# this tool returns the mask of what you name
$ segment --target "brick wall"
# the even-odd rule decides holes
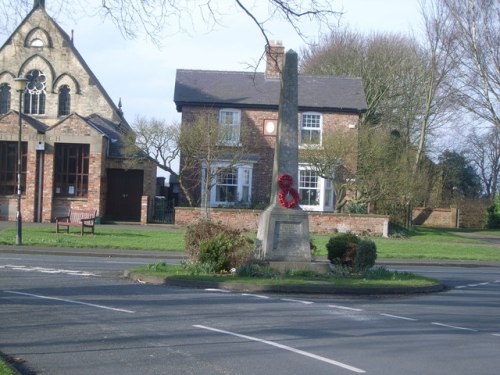
[[[308,212],[310,232],[315,233],[323,234],[348,231],[359,234],[366,233],[373,235],[377,235],[388,236],[389,216],[373,215],[351,215],[328,213],[320,213]],[[210,209],[210,215],[211,219],[234,228],[251,231],[257,230],[260,212],[259,210],[231,209]],[[202,210],[198,208],[191,208],[177,207],[175,213],[175,224],[184,226],[194,222],[201,217]]]
[[[458,208],[430,208],[418,207],[412,210],[412,220],[414,225],[418,225],[430,227],[455,228],[459,227],[458,226]]]

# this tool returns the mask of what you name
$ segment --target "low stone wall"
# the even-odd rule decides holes
[[[459,228],[458,217],[458,208],[432,208],[418,207],[413,209],[412,216],[412,220],[414,225],[418,225],[430,227],[443,228]]]
[[[372,235],[379,235],[387,237],[389,228],[389,217],[380,215],[352,215],[329,213],[308,212],[309,220],[309,232],[323,234],[341,232],[351,232],[360,234],[365,233]],[[257,230],[260,212],[260,210],[234,209],[210,209],[210,215],[211,219],[234,228],[245,230]],[[180,226],[187,225],[195,221],[201,217],[202,209],[196,208],[176,207],[175,216],[175,224]]]

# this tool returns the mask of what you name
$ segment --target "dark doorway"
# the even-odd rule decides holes
[[[106,219],[128,221],[140,221],[141,215],[141,199],[143,192],[143,180],[144,174],[142,170],[133,170],[107,169],[107,175],[108,187],[107,194]]]

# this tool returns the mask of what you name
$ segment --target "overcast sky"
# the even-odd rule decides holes
[[[155,117],[171,121],[180,120],[180,115],[176,112],[173,97],[176,69],[245,70],[252,70],[262,53],[265,42],[252,20],[240,13],[224,19],[213,31],[209,31],[202,23],[193,26],[197,29],[189,35],[185,33],[172,33],[163,37],[160,48],[142,37],[132,40],[124,38],[116,27],[110,22],[104,22],[97,17],[81,19],[77,22],[57,18],[60,25],[69,33],[74,30],[75,45],[110,96],[116,103],[121,97],[125,116],[131,124],[137,116]],[[377,31],[406,33],[418,28],[419,11],[418,0],[334,0],[334,8],[344,12],[340,22],[349,25],[355,30],[366,32]],[[286,49],[292,49],[298,52],[304,47],[304,42],[283,22],[274,22],[268,29],[270,39],[281,40]],[[304,30],[314,39],[316,30],[308,25],[304,25]],[[262,64],[257,71],[264,71]],[[259,0],[259,4],[265,4],[263,0]]]

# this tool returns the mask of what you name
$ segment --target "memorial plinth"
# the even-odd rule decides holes
[[[278,122],[278,137],[275,149],[273,169],[273,178],[271,190],[271,204],[260,214],[256,245],[256,258],[267,261],[294,262],[311,262],[308,215],[298,205],[296,200],[298,193],[292,184],[298,184],[298,85],[297,55],[294,51],[288,51],[285,56],[282,74]]]

